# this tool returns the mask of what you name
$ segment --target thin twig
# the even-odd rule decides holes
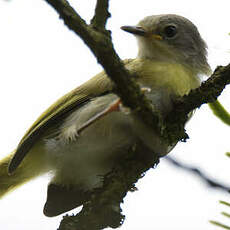
[[[217,226],[223,228],[221,229],[225,229],[230,230],[230,227],[226,225],[216,221],[209,221],[210,223]]]
[[[194,166],[190,166],[183,163],[169,156],[166,156],[164,159],[168,161],[170,163],[176,167],[180,168],[184,170],[192,173],[196,175],[206,183],[212,188],[219,189],[221,190],[229,193],[230,187],[228,186],[226,186],[218,182],[213,179],[212,179],[205,175],[205,173],[201,170]]]
[[[230,218],[230,214],[225,212],[221,212],[222,215],[228,218]]]
[[[219,203],[224,205],[230,207],[230,203],[225,201],[220,200]]]
[[[215,102],[211,103],[209,103],[209,106],[215,116],[217,117],[223,122],[227,125],[230,125],[230,115],[229,113],[222,105],[217,99]]]
[[[94,16],[91,21],[91,25],[97,29],[99,29],[104,30],[105,28],[106,23],[109,17],[111,16],[108,10],[109,6],[109,0],[98,0],[96,5],[95,12]]]

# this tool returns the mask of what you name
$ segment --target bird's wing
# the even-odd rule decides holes
[[[58,124],[62,117],[63,117],[73,110],[77,109],[92,98],[96,96],[102,95],[112,90],[112,83],[109,79],[104,72],[102,72],[93,78],[74,90],[65,95],[48,108],[34,123],[29,129],[24,136],[20,142],[12,159],[9,165],[8,172],[11,173],[16,169],[29,151],[34,144],[48,128],[55,124]]]

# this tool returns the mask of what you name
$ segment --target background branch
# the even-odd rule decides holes
[[[223,228],[221,229],[226,229],[230,230],[230,226],[228,225],[223,224],[220,222],[211,220],[210,223],[217,226]],[[220,201],[219,200],[220,204],[230,207],[230,203],[224,201]],[[228,218],[230,218],[230,214],[225,212],[221,212],[222,215]]]
[[[223,122],[228,125],[230,125],[230,114],[228,112],[217,99],[215,102],[211,103],[209,103],[209,106],[212,111],[214,114],[216,116]]]
[[[212,188],[219,189],[221,190],[229,193],[230,189],[230,186],[226,186],[216,181],[216,180],[209,177],[203,172],[198,167],[185,164],[169,156],[167,156],[163,158],[168,161],[171,164],[176,167],[191,173],[197,176],[209,186]]]

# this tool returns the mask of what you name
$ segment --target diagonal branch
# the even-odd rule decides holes
[[[53,6],[68,27],[70,29],[80,36],[93,53],[108,75],[116,85],[116,92],[120,97],[124,105],[129,107],[133,110],[137,110],[141,118],[164,138],[170,145],[180,140],[186,140],[188,136],[185,131],[184,127],[188,114],[193,110],[200,107],[202,104],[214,102],[219,95],[220,95],[226,84],[229,84],[230,80],[230,66],[222,67],[218,67],[210,78],[205,82],[199,88],[192,91],[187,95],[176,100],[173,111],[169,114],[164,122],[158,112],[153,110],[152,106],[141,91],[139,85],[134,81],[133,77],[125,67],[113,47],[109,31],[105,32],[106,31],[101,32],[86,24],[85,22],[69,4],[66,0],[46,0],[49,4]],[[103,19],[99,24],[103,26],[109,15],[105,16],[109,9],[99,10],[99,8],[108,6],[108,1],[98,0],[96,7],[95,14],[93,19],[94,23],[99,22],[99,12],[104,12],[102,15]]]
[[[87,37],[89,37],[88,26],[86,23],[74,9],[70,5],[67,0],[46,0],[46,2],[52,6],[58,13],[61,19],[62,18],[63,19],[65,24],[69,27],[70,30],[72,30],[80,36],[83,40],[88,39]]]
[[[158,156],[152,156],[152,152],[148,150],[140,143],[129,151],[131,158],[129,162],[125,159],[125,165],[121,163],[121,169],[115,169],[110,176],[104,178],[103,188],[92,195],[92,199],[86,204],[84,204],[81,212],[76,217],[65,217],[61,223],[59,230],[95,229],[98,230],[107,227],[117,227],[121,224],[124,217],[121,213],[120,204],[128,191],[134,189],[134,184],[142,175],[146,171],[158,163]],[[139,85],[135,82],[134,78],[125,68],[115,51],[112,43],[110,33],[105,31],[95,30],[91,25],[87,25],[70,5],[66,0],[46,0],[58,13],[68,27],[70,29],[82,38],[97,58],[98,62],[103,66],[108,76],[113,80],[116,85],[116,91],[124,104],[132,109],[139,111],[140,116],[157,130],[161,120],[156,112],[154,113],[150,104],[141,91]],[[146,162],[143,158],[149,155],[152,157]],[[100,21],[96,18],[100,16],[94,16],[94,23],[99,22]],[[97,7],[102,6],[103,1],[98,2]],[[104,20],[106,20],[106,16],[99,24],[102,25]],[[99,12],[98,8],[95,13]],[[143,157],[143,151],[145,152]]]
[[[217,68],[217,69],[209,80],[203,83],[201,87],[193,91],[188,95],[175,101],[175,106],[173,110],[167,117],[164,122],[158,113],[152,109],[151,103],[144,96],[134,78],[124,66],[114,49],[112,44],[110,32],[104,29],[107,20],[109,16],[108,9],[108,4],[109,0],[98,0],[95,11],[95,15],[92,20],[89,26],[70,5],[66,0],[44,0],[54,8],[67,26],[71,30],[81,37],[103,67],[106,73],[112,80],[115,84],[116,90],[124,105],[134,110],[138,111],[140,117],[151,127],[165,138],[170,143],[174,143],[181,139],[185,140],[188,136],[185,132],[184,127],[189,112],[205,103],[213,102],[222,91],[226,84],[230,84],[230,66]],[[159,161],[157,157],[148,150],[142,143],[138,143],[130,151],[130,160],[126,159],[104,179],[103,187],[99,190],[92,194],[92,198],[88,203],[84,204],[81,212],[76,217],[65,217],[60,226],[59,230],[85,230],[83,229],[98,230],[107,227],[118,227],[122,222],[124,218],[121,213],[120,204],[128,191],[134,189],[134,184],[147,170],[155,165]]]
[[[214,179],[213,179],[209,177],[201,170],[197,167],[184,164],[184,163],[177,160],[169,156],[164,157],[165,161],[166,160],[174,166],[189,172],[192,173],[197,176],[202,180],[210,187],[215,189],[219,189],[225,192],[228,192],[229,194],[230,188],[230,187],[223,184],[222,184]]]
[[[190,92],[189,95],[185,96],[176,102],[175,106],[176,106],[175,110],[182,110],[185,112],[183,113],[188,113],[193,110],[200,107],[202,104],[214,102],[217,98],[220,95],[227,84],[230,84],[230,64],[224,67],[222,66],[217,67],[213,74],[211,76],[207,81],[203,82],[201,86],[198,88]]]
[[[221,121],[227,125],[230,125],[230,114],[217,99],[215,102],[209,104],[209,106],[215,116],[219,118]]]
[[[200,107],[202,104],[214,102],[217,98],[222,92],[226,85],[230,84],[230,64],[224,67],[222,66],[217,67],[215,71],[207,81],[203,82],[199,88],[192,90],[189,94],[177,99],[174,103],[173,109],[168,115],[165,120],[166,124],[163,136],[171,143],[174,143],[179,140],[183,140],[184,130],[184,126],[187,120],[188,114],[195,109]]]
[[[90,49],[97,59],[97,60],[103,67],[108,76],[112,79],[116,86],[116,92],[120,97],[124,105],[134,110],[137,110],[141,118],[147,123],[160,132],[160,126],[158,125],[162,123],[161,117],[158,112],[153,110],[151,103],[147,99],[140,89],[139,85],[136,83],[134,78],[124,66],[121,60],[114,49],[111,39],[110,33],[107,30],[107,33],[98,31],[93,28],[85,23],[85,22],[70,5],[66,0],[46,0],[58,13],[70,30],[74,31],[78,35],[79,35],[86,44]],[[100,6],[104,6],[103,1],[99,0],[96,7],[97,8]],[[96,9],[96,13],[100,10]],[[100,17],[98,15],[93,18]],[[107,18],[105,17],[102,21],[103,21]],[[98,21],[98,19],[94,19]]]

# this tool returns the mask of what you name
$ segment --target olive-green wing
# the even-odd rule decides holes
[[[11,173],[16,169],[29,151],[34,144],[49,127],[56,123],[57,125],[61,118],[63,117],[71,111],[80,107],[85,103],[91,98],[104,94],[107,92],[111,91],[112,87],[112,83],[111,82],[104,72],[102,72],[93,78],[74,90],[65,95],[48,108],[34,123],[26,133],[20,142],[12,159],[9,165],[8,172]]]

